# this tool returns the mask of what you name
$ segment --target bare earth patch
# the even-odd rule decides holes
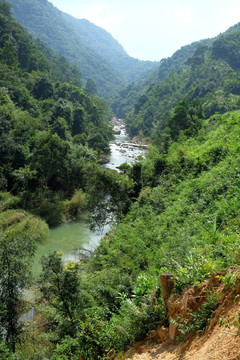
[[[207,328],[203,334],[189,335],[186,341],[181,343],[177,341],[172,341],[168,338],[166,339],[168,330],[163,328],[159,328],[152,332],[144,341],[137,343],[125,354],[124,359],[133,360],[240,360],[240,336],[237,336],[238,329],[232,324],[238,320],[240,296],[240,284],[233,289],[226,291],[219,282],[219,286],[214,290],[221,293],[222,299],[221,303],[210,322]],[[219,318],[228,319],[228,328],[219,325]],[[182,299],[186,299],[187,292],[182,295]]]

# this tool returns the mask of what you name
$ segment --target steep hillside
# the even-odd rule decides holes
[[[214,272],[239,265],[240,261],[239,252],[240,247],[239,234],[240,215],[239,211],[240,197],[239,174],[239,140],[240,112],[236,111],[221,116],[217,114],[206,120],[202,120],[201,128],[196,136],[188,138],[183,135],[167,149],[166,153],[162,153],[160,148],[151,148],[147,157],[130,169],[124,170],[134,181],[133,195],[138,199],[131,206],[129,211],[115,230],[105,236],[89,261],[82,265],[85,271],[80,274],[82,299],[88,299],[81,309],[79,331],[75,337],[59,339],[59,345],[54,351],[55,358],[71,353],[74,360],[81,356],[85,359],[105,358],[116,359],[116,354],[124,351],[137,341],[141,339],[158,325],[167,327],[168,321],[158,277],[163,273],[174,273],[176,294],[181,294],[184,289],[193,286],[193,291]],[[202,330],[208,320],[219,305],[217,290],[213,288],[213,293],[205,292],[205,303],[199,303],[199,313],[193,315],[190,328],[196,325],[198,330]],[[239,283],[239,277],[222,273],[219,278],[222,288]]]
[[[145,61],[141,61],[137,59],[130,57],[119,43],[107,32],[103,29],[93,24],[87,20],[83,19],[79,20],[65,13],[62,13],[64,17],[73,27],[87,46],[91,48],[104,58],[116,69],[122,74],[124,75],[128,82],[137,81],[147,77],[149,73],[153,72],[158,66],[158,62]]]
[[[60,11],[50,3],[44,0],[8,0],[12,5],[14,17],[37,38],[41,39],[44,42],[56,53],[64,56],[71,64],[75,64],[80,70],[84,81],[88,78],[92,78],[97,86],[98,95],[106,98],[110,98],[126,83],[123,76],[104,58],[88,47],[85,44],[69,23],[64,19]]]
[[[196,49],[192,56],[188,57],[186,65],[157,83],[150,86],[146,92],[138,99],[134,109],[128,116],[127,121],[127,125],[131,135],[135,135],[140,131],[146,136],[152,135],[158,137],[161,131],[168,126],[173,114],[174,107],[183,99],[187,99],[190,105],[192,101],[198,98],[202,105],[203,112],[207,118],[216,112],[222,113],[239,108],[240,93],[238,85],[239,57],[238,53],[240,37],[240,31],[237,27],[236,30],[227,32],[215,39],[211,46],[207,46],[201,43]],[[166,67],[168,73],[169,66]]]

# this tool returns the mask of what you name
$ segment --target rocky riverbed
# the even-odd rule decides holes
[[[139,160],[145,154],[148,149],[148,145],[140,141],[135,141],[129,138],[126,132],[125,124],[122,119],[113,118],[112,123],[115,135],[115,139],[110,144],[111,151],[111,155],[108,163],[103,165],[105,168],[109,168],[118,170],[118,168],[121,164],[126,163],[130,165],[135,162]]]

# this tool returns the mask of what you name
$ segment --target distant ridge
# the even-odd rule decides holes
[[[114,39],[110,33],[98,26],[85,19],[77,19],[67,14],[62,12],[63,17],[69,22],[85,44],[107,60],[113,67],[123,74],[128,82],[137,81],[143,76],[145,77],[151,72],[159,66],[159,62],[147,61],[143,61],[129,56],[123,47],[118,41]]]
[[[98,95],[107,98],[111,98],[130,81],[136,80],[155,69],[157,63],[142,61],[129,57],[120,44],[109,34],[104,30],[86,20],[79,20],[75,19],[69,15],[63,13],[46,0],[7,0],[11,3],[13,16],[18,20],[21,25],[28,29],[33,36],[42,40],[56,53],[62,55],[71,63],[77,66],[81,71],[84,83],[89,78],[93,79],[96,85]]]

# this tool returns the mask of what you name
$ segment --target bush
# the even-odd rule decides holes
[[[84,208],[85,204],[86,196],[81,189],[80,190],[76,190],[74,194],[70,200],[65,200],[63,204],[63,210],[66,218],[69,219],[73,219],[78,218],[80,214]]]

